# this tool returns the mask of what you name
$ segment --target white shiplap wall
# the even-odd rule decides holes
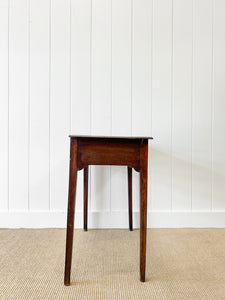
[[[66,222],[69,152],[68,134],[121,135],[129,136],[149,135],[154,137],[149,154],[149,180],[148,225],[155,227],[225,227],[225,59],[225,0],[28,0],[0,0],[0,220],[0,227],[64,227]],[[90,179],[89,221],[90,227],[127,227],[127,180],[126,167],[91,167]],[[138,227],[139,193],[139,175],[134,171],[133,185],[134,203],[134,224]],[[76,226],[82,226],[82,171],[78,179]]]

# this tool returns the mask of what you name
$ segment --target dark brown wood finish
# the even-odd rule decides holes
[[[124,136],[101,136],[85,135],[69,135],[70,138],[80,138],[84,139],[82,138],[97,139],[95,138],[100,139],[105,139],[110,140],[114,139],[129,140],[137,140],[148,139],[146,140],[150,139],[153,139],[153,137],[146,137],[142,136],[137,137],[131,136],[130,137]]]
[[[132,168],[128,167],[128,199],[129,215],[129,230],[132,231],[133,229],[132,212]]]
[[[70,164],[69,185],[68,207],[67,216],[67,226],[66,247],[65,267],[64,284],[66,285],[70,285],[71,264],[72,260],[72,249],[73,243],[74,221],[74,215],[76,187],[77,179],[77,139],[71,139],[70,146]]]
[[[132,168],[141,173],[140,174],[140,279],[143,283],[145,280],[146,251],[146,237],[147,215],[147,182],[148,160],[148,139],[153,139],[150,137],[116,137],[82,136],[70,136],[71,141],[70,145],[70,166],[69,189],[67,223],[66,254],[65,269],[65,277],[64,281],[65,285],[70,285],[70,279],[72,256],[73,233],[74,227],[74,214],[76,187],[77,175],[77,171],[84,168],[84,230],[87,230],[88,188],[88,165],[120,165],[128,167],[128,190],[129,222],[129,229],[133,230],[132,217]]]
[[[134,168],[138,171],[140,167],[140,140],[132,139],[134,140],[125,139],[127,140],[121,139],[91,138],[78,138],[78,169],[80,170],[84,168],[89,165],[121,165],[128,166]]]
[[[147,140],[143,140],[141,144],[140,155],[140,279],[143,283],[145,280],[145,276],[146,256],[146,238],[147,216],[147,178],[148,156],[148,142]]]
[[[87,224],[88,208],[88,166],[84,168],[84,230],[87,231]]]

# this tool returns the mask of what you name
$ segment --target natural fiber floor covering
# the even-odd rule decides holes
[[[68,287],[63,286],[65,242],[65,229],[9,230],[2,229],[0,233],[0,299],[117,299],[174,299],[220,299],[225,299],[225,229],[148,229],[146,283],[139,282],[139,229],[132,232],[126,230],[90,230],[86,232],[75,230],[72,272],[71,277],[72,285]]]

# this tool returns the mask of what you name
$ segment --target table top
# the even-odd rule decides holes
[[[70,138],[95,138],[112,139],[134,139],[138,140],[143,139],[153,139],[153,137],[137,136],[139,137],[129,136],[101,136],[85,135],[69,135]]]

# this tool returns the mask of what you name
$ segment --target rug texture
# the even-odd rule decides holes
[[[130,231],[126,230],[90,230],[86,232],[75,230],[71,279],[72,283],[69,287],[63,285],[64,270],[65,246],[65,229],[34,229],[4,230],[0,231],[0,299],[117,299],[158,299],[162,300],[199,299],[221,300],[225,299],[225,229],[149,229],[147,235],[147,254],[146,283],[139,282],[139,230]]]

